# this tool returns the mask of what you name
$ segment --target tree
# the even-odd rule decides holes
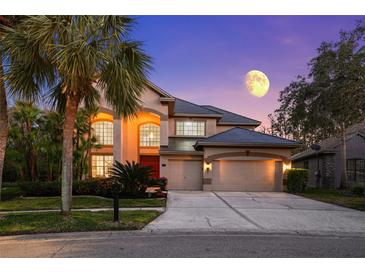
[[[57,112],[53,111],[45,111],[40,124],[41,137],[40,144],[40,151],[44,166],[45,166],[45,177],[48,181],[59,180],[61,172],[62,148],[62,135],[63,119],[64,119],[63,115]]]
[[[312,144],[333,136],[341,137],[341,188],[347,187],[346,146],[346,129],[350,126],[363,120],[365,112],[365,49],[364,45],[365,37],[365,23],[360,21],[354,30],[347,32],[341,32],[339,42],[323,42],[317,50],[318,55],[309,62],[309,77],[300,77],[281,92],[279,100],[280,106],[273,117],[274,129],[280,132],[281,127],[285,127],[294,139],[301,141],[308,147]]]
[[[74,173],[74,178],[78,180],[82,180],[87,174],[89,170],[88,161],[90,156],[90,152],[92,148],[100,148],[100,146],[97,142],[96,136],[93,133],[92,125],[92,121],[95,117],[99,111],[98,107],[90,109],[84,108],[78,111],[76,118],[75,125],[75,138],[74,142],[75,146],[74,151],[74,164],[75,168]]]
[[[333,122],[334,129],[339,133],[341,140],[341,160],[342,164],[341,173],[341,188],[347,187],[346,129],[350,126],[361,121],[363,119],[365,111],[365,103],[364,99],[365,93],[365,76],[364,57],[361,49],[365,39],[365,25],[359,23],[357,27],[351,32],[341,32],[339,41],[334,43],[323,43],[318,50],[318,56],[311,61],[311,69],[310,74],[313,79],[313,84],[320,94],[317,99],[323,107],[322,113],[329,116]]]
[[[37,179],[38,175],[37,160],[39,143],[41,139],[39,126],[42,112],[37,108],[31,102],[27,102],[17,101],[15,106],[12,110],[11,117],[11,128],[9,133],[13,140],[17,145],[18,149],[21,151],[24,158],[26,177],[33,181]]]
[[[64,114],[63,134],[62,171],[62,214],[69,214],[71,210],[73,171],[73,138],[74,124],[78,108],[81,103],[87,107],[94,107],[102,94],[107,102],[114,109],[116,116],[131,116],[139,110],[139,98],[147,81],[147,74],[151,67],[150,58],[142,51],[140,42],[127,40],[133,21],[130,17],[122,16],[31,16],[24,19],[15,29],[6,28],[5,47],[10,57],[9,73],[7,79],[11,93],[27,99],[38,97],[42,88]],[[51,87],[49,90],[43,87]]]
[[[6,58],[4,50],[3,50],[1,41],[4,33],[1,26],[13,26],[17,24],[22,17],[20,16],[0,16],[0,202],[1,200],[1,191],[2,187],[3,171],[5,155],[6,147],[8,136],[8,122],[9,124],[8,118],[7,95],[6,95],[4,75],[4,59]]]

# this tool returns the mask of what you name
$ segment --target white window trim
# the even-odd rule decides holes
[[[144,148],[149,148],[160,147],[161,136],[160,135],[160,125],[157,124],[152,122],[146,122],[148,123],[141,124],[139,127],[139,147]],[[143,127],[147,127],[145,126],[154,127],[157,129],[157,132],[155,136],[153,136],[153,140],[146,140],[147,143],[149,143],[148,145],[142,144],[142,136],[141,132]],[[155,145],[151,145],[151,143],[156,143]]]
[[[206,124],[207,124],[205,120],[175,120],[175,136],[188,137],[205,137],[206,135]],[[203,129],[203,135],[197,135],[199,134],[194,135],[180,134],[178,134],[177,124],[180,122],[185,123],[189,122],[196,123],[202,123],[204,128]],[[183,130],[184,132],[184,129]]]
[[[114,123],[112,121],[104,120],[99,120],[101,121],[96,121],[92,123],[93,133],[93,134],[97,139],[98,144],[106,146],[113,146],[114,144]],[[96,132],[95,125],[95,124],[99,124],[97,123],[110,123],[111,125],[111,142],[105,143],[105,135],[100,138],[103,140],[100,140],[96,137],[98,136]],[[103,126],[103,134],[105,134],[105,130],[104,125]]]

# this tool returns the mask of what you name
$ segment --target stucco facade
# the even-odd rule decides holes
[[[247,191],[282,191],[282,178],[284,166],[289,164],[290,151],[296,144],[287,140],[277,140],[270,136],[256,133],[259,143],[255,144],[255,136],[252,141],[251,134],[260,122],[249,118],[210,106],[200,106],[174,97],[152,84],[147,86],[141,98],[141,110],[132,118],[120,118],[115,116],[113,110],[101,99],[100,104],[100,114],[95,118],[95,122],[102,120],[109,121],[113,124],[113,145],[91,150],[93,155],[113,155],[113,159],[121,162],[128,161],[134,161],[138,162],[149,157],[151,161],[158,161],[158,176],[168,178],[168,189]],[[156,138],[152,132],[143,137],[140,129],[145,125],[155,125],[159,130],[159,136],[158,145],[146,146],[141,138]],[[215,136],[226,136],[228,141],[223,144],[210,146],[204,143]],[[244,136],[237,141],[229,141],[229,135],[237,131]],[[184,131],[177,132],[177,123],[184,127]],[[251,138],[248,146],[244,140],[246,135]],[[204,142],[198,146],[199,141]]]

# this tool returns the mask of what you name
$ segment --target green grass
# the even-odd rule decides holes
[[[0,201],[0,211],[32,210],[51,209],[59,209],[61,201],[60,202],[60,197],[46,197],[24,198],[19,197],[11,200]],[[73,203],[72,207],[75,209],[94,208],[113,207],[113,200],[99,197],[73,196]],[[119,203],[120,207],[165,207],[165,199],[147,198],[145,199],[120,199]]]
[[[358,210],[365,211],[365,197],[354,196],[350,194],[345,192],[332,189],[319,189],[309,188],[303,193],[298,193],[298,195],[304,196],[304,197],[324,202],[333,204]]]
[[[120,223],[113,223],[113,211],[95,212],[74,212],[68,217],[62,216],[59,212],[43,213],[32,213],[0,215],[0,235],[32,234],[37,233],[52,233],[65,232],[88,231],[122,230],[137,230],[142,228],[147,224],[160,215],[160,212],[151,210],[145,211],[138,210],[134,211],[120,212]]]

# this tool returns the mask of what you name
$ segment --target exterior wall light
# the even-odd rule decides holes
[[[291,168],[291,162],[287,163],[283,163],[283,172],[287,171],[286,170]]]
[[[212,168],[212,163],[210,163],[204,162],[204,171],[209,172]]]

